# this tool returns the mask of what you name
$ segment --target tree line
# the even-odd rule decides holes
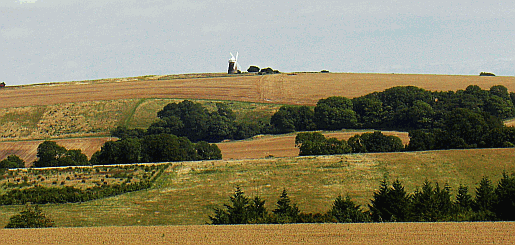
[[[401,151],[405,148],[400,138],[395,136],[387,136],[378,131],[371,133],[356,134],[347,141],[334,138],[327,138],[319,132],[306,132],[298,133],[295,139],[295,144],[300,150],[299,156],[308,155],[331,155],[338,154],[357,153],[380,152],[396,152]]]
[[[236,187],[235,193],[229,198],[229,203],[213,209],[215,215],[209,216],[210,223],[215,225],[226,224],[253,224],[276,223],[326,223],[330,222],[347,223],[374,222],[437,222],[460,221],[515,221],[515,174],[510,175],[503,173],[501,179],[495,187],[488,177],[484,176],[475,190],[475,198],[470,194],[466,186],[460,185],[455,198],[452,198],[450,187],[445,184],[442,188],[438,183],[434,184],[427,180],[413,193],[407,193],[400,181],[396,179],[391,185],[385,177],[381,183],[378,191],[374,192],[367,209],[353,202],[348,195],[336,197],[329,210],[325,213],[303,213],[289,197],[284,188],[273,210],[269,212],[265,205],[265,201],[259,196],[247,197],[240,187]]]
[[[484,90],[473,84],[464,90],[441,92],[433,92],[412,86],[398,87],[393,87],[382,92],[376,92],[352,99],[336,96],[319,100],[314,108],[306,106],[283,106],[271,117],[271,127],[277,131],[284,133],[298,131],[325,130],[358,129],[367,129],[372,128],[378,130],[384,129],[401,131],[408,130],[410,138],[410,142],[406,149],[413,150],[454,149],[484,147],[515,147],[515,128],[505,126],[501,120],[515,116],[515,93],[508,93],[506,87],[499,85],[491,87],[490,90]]]

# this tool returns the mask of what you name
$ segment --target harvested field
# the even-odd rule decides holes
[[[383,223],[361,224],[309,224],[275,225],[185,226],[114,227],[61,228],[0,230],[0,237],[7,238],[2,241],[3,244],[161,244],[511,244],[515,243],[515,222],[465,222],[463,223]]]
[[[252,139],[239,141],[222,142],[217,144],[221,151],[222,151],[223,159],[244,159],[263,158],[272,156],[275,157],[291,157],[299,155],[299,149],[295,147],[295,140],[296,134],[292,134],[275,136],[276,135],[257,136]],[[342,132],[332,132],[322,133],[329,138],[336,138],[340,140],[344,139],[347,140],[354,135],[372,131],[346,131]],[[409,140],[408,133],[406,132],[382,131],[386,135],[393,135],[398,137],[402,140],[403,144],[408,144]]]
[[[27,141],[5,142],[0,142],[0,160],[4,159],[8,156],[13,154],[18,156],[26,162],[26,166],[30,166],[32,162],[33,162],[37,159],[36,155],[38,146],[44,141],[42,140],[37,140],[35,141]],[[114,139],[110,137],[102,137],[100,138],[81,138],[59,139],[51,139],[53,141],[69,150],[74,149],[80,149],[86,155],[90,158],[96,151],[100,150],[101,146],[107,141]]]
[[[106,100],[148,98],[179,98],[225,100],[285,104],[292,104],[315,105],[319,99],[337,95],[351,98],[377,91],[382,91],[393,86],[410,85],[419,87],[429,90],[445,91],[463,89],[470,85],[477,85],[484,89],[488,89],[495,85],[505,85],[509,91],[515,91],[515,77],[490,77],[446,75],[368,74],[340,73],[293,73],[289,74],[232,76],[205,78],[192,78],[165,80],[166,76],[157,77],[151,76],[135,79],[127,79],[46,84],[26,86],[16,86],[3,89],[0,94],[0,108],[46,105],[76,102]]]

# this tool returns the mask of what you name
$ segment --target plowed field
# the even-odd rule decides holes
[[[68,228],[27,229],[10,230],[4,229],[0,230],[0,237],[2,237],[2,244],[397,244],[515,244],[515,222],[476,222],[474,223],[384,223],[362,224],[306,224],[284,225],[253,225],[205,226],[159,226],[137,227],[102,227]]]
[[[14,87],[8,87],[0,91],[0,108],[56,104],[74,102],[136,98],[180,98],[225,100],[287,104],[299,104],[314,105],[320,99],[338,95],[351,98],[377,91],[381,91],[394,86],[411,85],[430,90],[446,91],[451,90],[465,89],[468,85],[477,85],[484,89],[488,89],[494,85],[505,85],[509,91],[515,91],[515,77],[491,77],[436,75],[369,74],[335,73],[299,73],[295,74],[280,74],[260,76],[236,76],[205,78],[195,78],[164,80],[158,77],[149,77],[145,79],[124,79],[113,81],[91,81],[68,83],[61,83]]]

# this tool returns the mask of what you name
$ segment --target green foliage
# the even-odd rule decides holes
[[[360,205],[356,205],[351,199],[348,195],[343,198],[340,194],[335,200],[329,212],[329,214],[336,218],[337,222],[344,223],[359,223],[368,221],[368,217],[366,215],[361,209]]]
[[[82,153],[81,150],[68,150],[64,147],[60,146],[54,141],[45,141],[38,146],[37,153],[38,160],[34,161],[34,167],[47,167],[68,166],[72,166],[89,165],[87,158],[87,156]]]
[[[408,214],[411,202],[411,198],[405,191],[402,185],[399,180],[394,181],[392,186],[390,187],[386,178],[384,178],[381,184],[379,191],[375,192],[369,206],[371,217],[373,221],[380,222],[386,221],[390,222],[397,221],[408,221],[409,216]]]
[[[283,190],[280,197],[278,201],[277,200],[276,208],[272,211],[274,215],[272,223],[297,223],[298,219],[299,219],[300,211],[296,205],[297,204],[291,204],[291,200],[290,200],[286,191],[286,189],[283,189]]]
[[[215,216],[208,216],[212,224],[240,224],[259,223],[263,223],[267,215],[267,211],[265,207],[264,208],[265,201],[258,197],[252,198],[246,197],[244,193],[239,186],[237,186],[234,194],[230,198],[230,204],[224,204],[224,208],[214,208]]]
[[[421,189],[416,191],[413,196],[413,200],[411,206],[411,217],[412,221],[423,222],[427,222],[446,221],[451,219],[450,217],[452,213],[453,205],[451,198],[450,191],[450,187],[446,186],[444,188],[440,188],[438,182],[434,188],[430,182],[426,180],[423,185]]]
[[[515,174],[509,175],[504,171],[502,179],[499,182],[495,191],[495,196],[497,200],[496,201],[493,206],[496,216],[501,220],[507,221],[511,221],[515,220]]]
[[[5,228],[40,228],[53,227],[54,223],[51,219],[47,218],[38,205],[33,206],[26,204],[23,210],[18,214],[11,217],[9,222]]]
[[[315,121],[318,129],[339,130],[345,128],[354,128],[357,122],[356,112],[352,110],[353,107],[352,102],[350,99],[343,97],[339,97],[335,96],[324,99],[319,100],[316,107],[314,111]]]
[[[313,130],[317,127],[314,122],[314,112],[311,107],[305,106],[282,106],[272,117],[270,122],[272,126],[276,129],[278,133],[285,133],[297,131],[305,131]]]
[[[376,131],[372,133],[364,133],[360,135],[356,135],[352,137],[348,140],[348,143],[351,148],[353,153],[378,152],[396,152],[400,151],[404,149],[402,142],[399,137],[393,136],[387,136],[383,134],[379,131]]]
[[[0,169],[13,168],[24,168],[25,166],[25,162],[20,158],[16,155],[9,155],[7,158],[1,161],[0,162]]]
[[[250,66],[247,70],[247,72],[254,72],[256,73],[260,71],[260,68],[256,66]]]
[[[339,140],[335,138],[331,138],[327,139],[321,134],[317,132],[311,133],[307,132],[297,134],[295,141],[296,146],[299,147],[300,151],[299,155],[326,155],[343,154],[350,153],[351,149],[345,140]]]

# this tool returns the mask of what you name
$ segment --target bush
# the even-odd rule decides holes
[[[11,217],[9,222],[5,228],[38,228],[53,227],[55,223],[50,219],[45,216],[39,206],[32,206],[27,204],[23,210],[18,214]]]
[[[247,73],[248,72],[256,73],[260,71],[260,68],[256,66],[251,66],[247,69]]]

